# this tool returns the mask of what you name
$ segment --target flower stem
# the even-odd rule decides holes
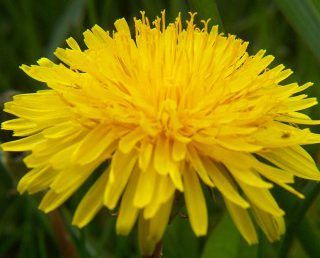
[[[157,242],[159,243],[157,244],[153,254],[150,256],[144,256],[141,258],[160,258],[162,257],[162,253],[163,247],[162,241],[159,241],[161,242]]]
[[[70,236],[65,227],[64,222],[59,211],[53,211],[50,215],[50,220],[53,228],[54,234],[58,244],[62,257],[67,258],[78,258],[79,256],[74,246],[71,241]]]

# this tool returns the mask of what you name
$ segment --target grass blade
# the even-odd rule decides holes
[[[240,236],[231,219],[228,213],[226,213],[213,231],[207,240],[205,245],[203,254],[202,254],[201,258],[210,258],[214,256],[216,258],[222,258],[237,257],[240,239]]]
[[[295,30],[303,40],[310,48],[320,62],[320,50],[319,46],[320,38],[320,8],[317,8],[317,3],[319,6],[319,1],[303,0],[275,0],[278,6],[285,16],[290,24]]]
[[[300,224],[299,229],[298,227],[298,232],[297,236],[302,246],[310,258],[315,258],[319,257],[320,251],[320,247],[318,243],[320,242],[320,238],[319,231],[316,231],[314,225],[311,225],[310,221],[306,218],[304,218]]]
[[[303,193],[305,197],[304,201],[298,200],[292,206],[288,213],[289,214],[293,214],[288,218],[287,229],[286,233],[283,239],[282,244],[279,251],[279,258],[286,258],[291,247],[293,241],[297,232],[298,227],[299,227],[302,220],[307,211],[314,201],[320,192],[320,184],[316,182],[308,182]]]

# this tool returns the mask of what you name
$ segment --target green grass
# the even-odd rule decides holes
[[[136,0],[132,1],[118,0],[51,0],[45,1],[23,0],[1,0],[0,5],[0,89],[2,103],[14,92],[31,92],[45,86],[28,78],[18,67],[22,64],[33,64],[43,55],[54,59],[53,52],[56,47],[65,45],[64,40],[71,35],[80,41],[83,31],[97,23],[105,29],[112,30],[114,21],[118,18],[125,17],[132,23],[132,18],[139,15],[139,10],[146,10],[149,17],[154,18],[163,9],[167,9],[168,20],[172,20],[180,11],[185,18],[188,11],[197,11],[199,18],[212,20],[211,24],[219,24],[222,32],[237,35],[250,43],[249,50],[252,54],[261,49],[266,49],[268,53],[276,56],[275,64],[282,63],[296,71],[291,79],[301,83],[312,81],[317,85],[311,88],[308,93],[313,96],[320,97],[320,0],[231,0],[227,1],[201,0]],[[56,258],[63,257],[67,258],[108,257],[112,258],[139,257],[135,229],[128,238],[115,235],[115,218],[105,208],[83,231],[71,226],[71,215],[83,193],[83,189],[59,210],[49,215],[45,215],[36,208],[42,194],[36,196],[18,195],[15,189],[17,180],[26,172],[21,160],[21,154],[9,155],[2,153],[0,171],[0,257],[11,258]],[[164,258],[293,258],[320,257],[320,214],[319,185],[299,180],[295,187],[306,193],[307,199],[302,201],[279,189],[274,192],[281,205],[286,211],[287,233],[279,242],[271,244],[260,234],[260,245],[248,246],[242,238],[224,211],[224,206],[219,200],[211,205],[210,209],[210,230],[207,238],[195,238],[186,219],[176,217],[169,226],[164,238]],[[308,150],[319,163],[319,146],[314,146]],[[320,112],[318,107],[309,110],[310,115],[315,119],[320,119]],[[1,142],[6,141],[10,138],[9,134],[1,132]],[[1,112],[1,121],[9,118]],[[319,128],[314,129],[319,132]]]

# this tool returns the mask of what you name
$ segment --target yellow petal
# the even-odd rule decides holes
[[[39,210],[40,209],[46,213],[47,213],[55,209],[66,201],[77,189],[77,187],[72,187],[74,188],[70,188],[66,191],[61,193],[57,193],[53,190],[49,190],[45,195],[42,200],[39,206]]]
[[[44,141],[44,139],[40,132],[39,134],[34,135],[30,136],[17,140],[9,142],[3,143],[1,146],[4,151],[26,151],[31,150],[38,144]]]
[[[208,217],[206,204],[205,200],[200,183],[195,171],[189,168],[183,174],[185,189],[184,193],[186,206],[187,208],[190,220],[191,226],[193,230],[197,236],[202,236],[207,233],[208,221]]]
[[[138,237],[140,252],[143,254],[141,255],[149,256],[152,254],[155,248],[156,244],[156,242],[151,239],[148,238],[148,236],[150,225],[150,220],[146,220],[144,219],[142,214],[141,213],[139,217],[138,230]]]
[[[50,188],[54,190],[55,192],[60,193],[65,191],[69,188],[75,187],[73,186],[76,185],[80,186],[94,171],[99,164],[95,163],[91,164],[90,164],[83,166],[75,165],[66,167],[66,169],[60,171],[59,175],[57,176],[50,186]]]
[[[182,178],[183,164],[181,163],[176,162],[172,160],[170,160],[169,163],[169,175],[175,187],[182,192],[184,191],[183,183],[182,182]]]
[[[116,230],[118,234],[123,235],[128,235],[135,223],[139,212],[138,208],[133,205],[133,197],[136,191],[139,177],[139,171],[137,167],[138,166],[136,166],[130,178],[127,186],[122,198],[118,215],[116,225]]]
[[[165,203],[161,206],[159,210],[155,215],[155,216],[150,219],[149,231],[148,235],[148,239],[150,239],[154,242],[158,243],[161,239],[168,224],[168,223],[170,216],[174,196],[170,196],[172,197]]]
[[[298,146],[292,146],[290,147],[273,149],[269,152],[259,153],[259,155],[268,160],[280,168],[286,171],[290,172],[299,177],[314,180],[320,180],[320,173],[315,164],[315,163],[311,157],[302,147]]]
[[[37,128],[33,128],[22,130],[15,130],[13,134],[13,136],[18,137],[23,137],[33,135],[40,132],[43,129],[40,127],[35,127]]]
[[[304,114],[297,112],[290,112],[290,113],[283,115],[277,116],[276,119],[278,121],[290,123],[300,124],[311,125],[316,125],[320,124],[320,120],[313,120],[308,116]]]
[[[175,161],[179,161],[184,159],[186,154],[187,149],[186,145],[187,147],[186,143],[181,142],[176,140],[175,139],[173,143],[172,156]]]
[[[57,138],[46,138],[46,141],[43,142],[35,146],[33,150],[32,149],[32,154],[34,154],[38,156],[45,156],[47,155],[52,156],[56,154],[62,150],[80,141],[84,137],[86,133],[82,130],[76,127],[69,133],[71,134],[67,135]],[[68,158],[69,161],[71,157],[69,157],[71,153],[69,153]]]
[[[159,135],[156,145],[154,155],[154,167],[158,173],[159,173],[163,175],[168,174],[169,170],[170,149],[169,148],[169,141],[167,138],[160,136]]]
[[[276,183],[280,186],[289,192],[291,192],[291,193],[296,195],[298,198],[303,199],[306,197],[301,193],[296,190],[292,187],[284,183]]]
[[[249,203],[244,200],[240,195],[237,190],[236,186],[233,185],[231,180],[230,180],[225,176],[224,171],[217,166],[214,162],[206,158],[207,159],[203,159],[203,163],[205,167],[209,174],[209,176],[212,180],[214,184],[225,197],[232,202],[242,207],[243,208],[247,208],[249,207]]]
[[[53,139],[65,137],[69,135],[77,130],[79,130],[79,128],[74,129],[76,128],[72,122],[68,121],[68,122],[61,123],[54,126],[48,128],[42,131],[42,135],[43,134],[45,138],[49,138]]]
[[[253,134],[256,142],[263,146],[267,149],[284,148],[288,146],[307,144],[318,143],[319,141],[318,136],[310,132],[309,129],[302,129],[278,122],[274,121],[272,122],[268,123],[263,127]]]
[[[235,178],[239,181],[250,186],[262,188],[266,188],[268,189],[272,187],[272,184],[265,181],[259,176],[257,172],[248,170],[247,168],[241,168],[233,167],[232,165],[226,164],[226,166],[230,172],[233,176]],[[239,162],[239,160],[235,161],[238,162]]]
[[[205,183],[209,186],[213,187],[214,186],[211,180],[208,175],[208,172],[204,166],[197,152],[193,146],[189,145],[188,148],[188,153],[187,153],[193,167],[195,169],[199,176],[203,181]]]
[[[238,179],[237,180],[249,185],[252,186],[264,188],[271,188],[272,184],[261,179],[259,175],[254,169],[257,165],[257,160],[251,155],[253,154],[234,152],[225,152],[223,159],[223,163],[228,169],[234,178]]]
[[[88,134],[82,141],[74,153],[72,157],[73,161],[80,164],[86,164],[91,162],[95,160],[112,144],[115,139],[115,133],[111,130],[107,129],[105,124],[100,124],[90,132]]]
[[[293,174],[287,171],[268,165],[265,164],[257,161],[258,162],[254,165],[254,169],[257,171],[266,178],[276,183],[282,182],[280,183],[293,183],[294,181]]]
[[[253,144],[250,143],[246,140],[239,137],[226,137],[222,138],[218,138],[220,139],[215,141],[221,145],[221,146],[231,150],[237,151],[254,152],[258,151],[262,149],[262,146],[260,146]]]
[[[298,197],[302,199],[304,199],[304,195],[297,191],[293,188],[290,186],[286,184],[289,183],[294,183],[293,174],[287,171],[273,167],[270,166],[262,163],[258,163],[255,167],[259,173],[263,175],[266,178],[282,187],[288,191],[294,194]]]
[[[226,204],[226,206],[236,226],[242,235],[249,244],[254,244],[258,242],[257,234],[251,219],[247,210],[242,208],[231,202],[226,199],[224,199]]]
[[[105,190],[104,197],[104,204],[110,209],[114,209],[130,177],[132,171],[136,163],[137,155],[134,151],[128,154],[124,154],[119,151],[117,151],[114,155],[112,159],[111,164],[110,176]]]
[[[21,178],[18,184],[17,189],[19,192],[21,194],[27,191],[31,194],[47,189],[58,174],[58,171],[53,170],[51,167],[46,166],[44,167],[38,167],[33,169]]]
[[[32,153],[24,158],[23,160],[27,167],[29,168],[42,167],[48,164],[47,158],[49,157],[43,156],[39,156]]]
[[[281,209],[280,209],[276,202],[268,190],[260,188],[253,187],[239,182],[239,184],[246,195],[251,202],[259,208],[264,211],[272,215],[277,216],[283,216],[285,212]]]
[[[252,206],[256,220],[258,224],[267,236],[268,240],[272,242],[280,239],[281,235],[283,235],[285,231],[285,224],[284,220],[282,216],[274,216],[260,209],[254,205],[252,205]]]
[[[6,130],[21,130],[33,128],[37,126],[37,124],[35,123],[22,118],[16,118],[18,119],[14,119],[6,121],[1,124],[1,129]]]
[[[155,190],[156,182],[156,172],[153,168],[149,168],[151,169],[144,172],[140,171],[139,179],[137,184],[137,188],[134,195],[134,205],[138,208],[142,208],[146,206],[151,200],[153,195],[153,191]]]
[[[77,149],[80,143],[78,142],[74,142],[64,148],[58,149],[60,150],[56,153],[52,155],[48,155],[49,157],[49,162],[55,170],[61,170],[68,169],[69,167],[73,167],[76,165],[72,163],[72,155]],[[42,155],[37,154],[40,156]],[[79,166],[81,165],[76,164]]]
[[[66,40],[66,41],[68,45],[71,49],[77,50],[81,50],[80,47],[74,38],[70,37]]]
[[[87,30],[83,33],[84,39],[84,41],[86,45],[89,49],[96,49],[101,47],[102,42],[99,37],[96,36],[92,31],[88,30]]]
[[[21,137],[22,136],[27,136],[38,132],[43,128],[35,123],[22,118],[17,118],[19,119],[14,119],[7,121],[3,122],[1,125],[1,129],[6,130],[13,130],[14,132],[13,136]]]
[[[140,128],[137,128],[137,129],[133,131],[128,133],[127,135],[123,136],[119,142],[119,148],[123,153],[127,153],[131,151],[135,146],[144,136],[144,134]]]
[[[63,103],[57,103],[60,105],[56,107],[51,107],[47,109],[43,108],[35,108],[35,106],[34,105],[30,107],[24,104],[23,103],[19,104],[20,101],[12,101],[14,102],[9,102],[5,103],[5,106],[4,111],[8,113],[10,113],[21,118],[22,118],[40,123],[44,121],[50,121],[50,125],[52,125],[56,123],[64,121],[68,118],[70,117],[70,111],[68,111]]]
[[[154,216],[159,209],[162,204],[168,202],[169,198],[174,195],[175,189],[170,179],[166,176],[158,175],[156,180],[157,184],[156,183],[154,193],[152,197],[152,201],[144,208],[144,210],[143,214],[145,219],[149,219]]]
[[[150,143],[146,141],[142,141],[140,148],[139,159],[139,167],[140,167],[142,171],[146,171],[149,166],[151,159],[153,151],[153,145]]]
[[[83,198],[77,208],[72,221],[72,224],[77,226],[81,228],[88,224],[97,213],[103,206],[103,196],[108,177],[110,171],[106,170],[91,187],[84,197]]]
[[[110,40],[112,40],[110,36],[109,37],[109,32],[107,32],[100,27],[101,26],[95,25],[94,25],[91,30],[92,30],[93,34],[97,37],[101,39],[105,44],[110,44]]]
[[[14,119],[6,121],[1,124],[1,129],[4,130],[13,130],[14,132],[13,136],[21,137],[22,136],[27,136],[33,134],[35,134],[40,131],[43,127],[32,121],[26,119],[20,118],[16,118],[18,119]]]
[[[130,36],[130,30],[128,25],[125,19],[123,18],[116,20],[116,22],[114,24],[117,30],[117,32],[123,33],[129,36]]]

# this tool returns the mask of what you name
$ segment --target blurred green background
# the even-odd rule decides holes
[[[117,18],[126,17],[132,26],[132,18],[139,15],[139,10],[145,10],[150,18],[154,18],[163,9],[167,10],[167,19],[172,21],[179,11],[186,18],[188,11],[197,11],[199,19],[212,18],[211,24],[219,24],[222,32],[237,35],[250,43],[249,51],[253,54],[260,49],[266,49],[268,53],[276,56],[275,64],[282,63],[296,71],[290,80],[302,83],[309,81],[316,82],[307,94],[320,97],[320,0],[231,0],[227,1],[201,0],[45,0],[0,0],[0,80],[1,102],[6,102],[15,92],[32,92],[45,86],[27,77],[18,67],[22,64],[32,64],[43,55],[54,59],[53,52],[57,46],[65,46],[64,40],[71,35],[81,41],[83,31],[97,23],[106,30],[113,30],[113,23]],[[83,230],[70,226],[71,215],[84,192],[88,187],[89,182],[69,201],[59,210],[46,215],[36,209],[40,196],[19,196],[15,189],[17,181],[25,172],[25,168],[21,162],[22,153],[10,154],[0,153],[2,160],[0,170],[0,257],[11,258],[46,258],[131,257],[139,257],[135,231],[128,237],[120,237],[115,234],[115,215],[105,209]],[[302,201],[280,189],[272,190],[280,204],[286,211],[287,232],[280,242],[270,244],[259,231],[260,243],[249,247],[239,234],[225,212],[223,203],[216,193],[213,200],[209,200],[210,228],[207,238],[195,238],[186,219],[183,205],[178,209],[179,215],[170,223],[164,238],[163,258],[255,258],[287,258],[320,257],[320,201],[317,197],[320,190],[319,185],[312,182],[298,181],[295,186],[306,195],[306,199]],[[319,146],[312,146],[307,148],[319,164]],[[320,119],[319,107],[306,111],[315,119]],[[9,133],[1,132],[1,142],[7,141],[11,137]],[[7,115],[1,112],[1,120],[9,119]]]

